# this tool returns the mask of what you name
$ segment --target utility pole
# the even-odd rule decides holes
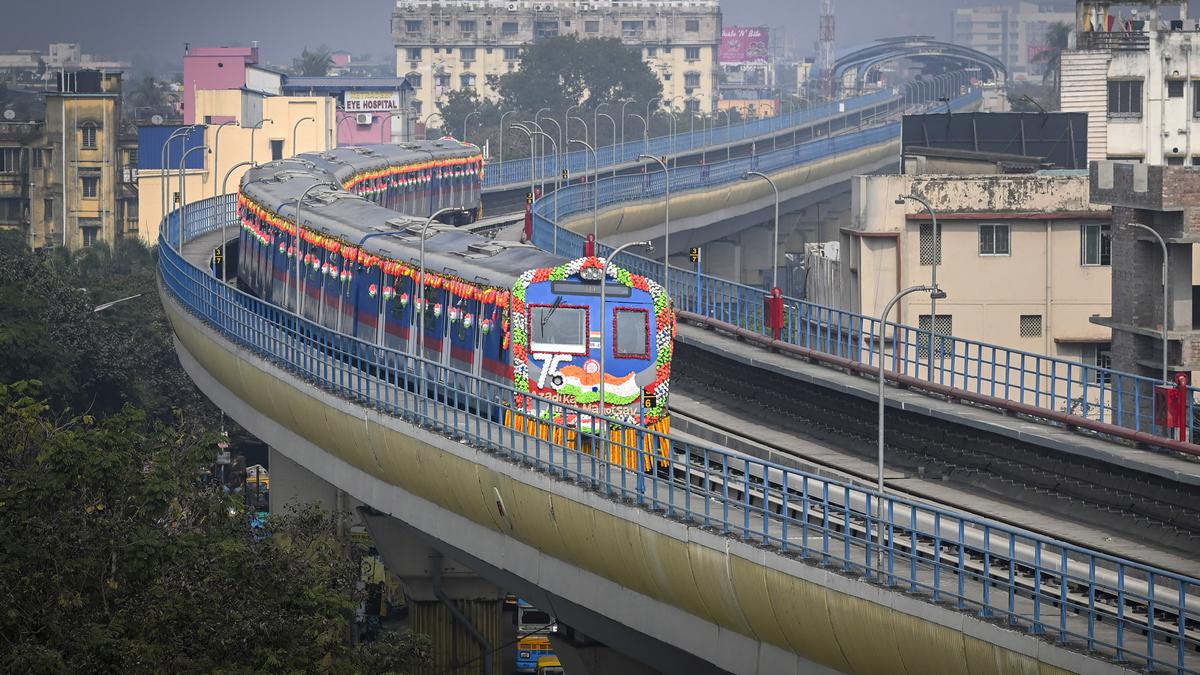
[[[819,23],[818,49],[818,66],[822,97],[831,98],[835,93],[834,88],[833,75],[835,42],[835,21],[833,0],[821,0]]]

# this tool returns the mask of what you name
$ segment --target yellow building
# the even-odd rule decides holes
[[[136,138],[122,121],[120,102],[121,74],[96,71],[61,72],[53,90],[45,94],[43,119],[34,121],[6,120],[0,127],[0,226],[22,229],[30,248],[62,246],[72,251],[104,241],[110,245],[134,227],[137,206],[132,187],[133,167],[137,161]]]
[[[181,190],[179,178],[180,145],[173,142],[167,181],[167,210],[173,209],[185,192],[188,203],[222,194],[222,190],[234,192],[247,166],[232,169],[240,163],[251,161],[259,163],[307,152],[326,150],[335,147],[336,111],[334,98],[319,96],[272,96],[252,91],[233,89],[195,91],[195,119],[206,121],[196,126],[187,148],[207,146],[207,150],[198,150],[190,155],[184,171],[185,190]],[[163,213],[162,150],[167,135],[179,126],[142,130],[143,154],[137,179],[139,197],[138,216],[138,234],[148,243],[157,242]]]

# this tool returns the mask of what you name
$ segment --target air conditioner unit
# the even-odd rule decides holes
[[[356,113],[356,123],[359,125],[371,125],[373,122],[373,115],[370,113]]]
[[[519,7],[516,2],[508,2],[507,5],[507,11],[512,12],[518,11]]]

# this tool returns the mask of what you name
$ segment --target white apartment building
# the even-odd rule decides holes
[[[468,0],[398,0],[392,19],[392,33],[396,51],[396,76],[408,79],[416,93],[413,103],[418,114],[435,111],[437,102],[453,90],[474,89],[483,97],[496,98],[499,77],[516,69],[522,45],[551,37],[574,34],[582,38],[617,38],[640,53],[662,82],[666,101],[680,96],[674,107],[708,111],[714,109],[718,75],[718,54],[722,25],[719,0]]]
[[[1046,48],[1045,37],[1050,26],[1058,21],[1072,26],[1076,17],[1068,2],[1049,3],[1013,2],[1008,4],[968,7],[952,10],[951,42],[978,50],[997,58],[1005,63],[1010,77],[1017,80],[1033,77],[1040,78],[1045,65],[1034,60],[1037,54]]]
[[[1105,2],[1078,2],[1073,46],[1062,55],[1061,110],[1088,113],[1088,159],[1094,161],[1109,159],[1173,165],[1200,165],[1200,138],[1193,144],[1193,136],[1200,132],[1200,34],[1187,15],[1187,1],[1179,0],[1112,5]]]

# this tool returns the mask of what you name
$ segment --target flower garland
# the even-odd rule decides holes
[[[645,388],[656,396],[656,406],[646,409],[644,424],[651,424],[663,418],[666,413],[676,320],[670,299],[665,290],[654,281],[621,268],[610,265],[607,271],[608,277],[628,287],[648,292],[653,300],[657,327],[655,342],[657,348],[655,380]],[[512,290],[512,349],[514,386],[519,392],[530,393],[529,372],[528,368],[529,340],[526,306],[526,294],[530,284],[547,281],[561,281],[577,275],[585,268],[603,269],[604,259],[596,257],[582,257],[556,267],[528,270],[517,279]],[[625,415],[627,423],[637,423],[633,415]],[[617,402],[623,404],[631,401]]]

